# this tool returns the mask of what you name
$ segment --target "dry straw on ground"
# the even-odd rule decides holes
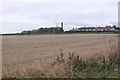
[[[117,46],[118,39],[117,34],[79,34],[74,34],[70,35],[48,35],[24,36],[4,36],[3,39],[3,74],[12,74],[18,70],[18,68],[20,68],[18,72],[24,71],[22,72],[27,74],[25,75],[29,74],[25,71],[31,72],[31,71],[27,71],[31,68],[36,72],[32,72],[37,74],[36,71],[41,72],[41,75],[39,76],[43,76],[47,77],[43,74],[42,73],[46,70],[50,72],[55,71],[46,65],[50,64],[51,59],[52,60],[54,61],[54,58],[58,56],[60,52],[59,50],[61,49],[64,50],[64,58],[67,59],[69,55],[67,54],[70,52],[76,53],[76,55],[78,55],[84,59],[84,60],[89,58],[93,55],[98,54],[102,56],[108,56],[109,51],[111,50],[110,47],[110,46],[112,47],[113,45]],[[112,40],[112,46],[106,44],[110,44],[110,40]],[[44,67],[45,70],[43,71],[40,69]],[[58,66],[56,70],[60,69],[59,68]],[[64,72],[64,70],[61,70],[61,72]],[[34,67],[31,67],[32,65]],[[62,74],[61,76],[63,76]],[[110,56],[109,57],[110,59]],[[61,66],[62,68],[62,65]],[[48,75],[48,72],[47,73]]]

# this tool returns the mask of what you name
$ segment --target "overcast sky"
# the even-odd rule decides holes
[[[98,26],[113,25],[117,25],[118,19],[118,0],[38,0],[25,0],[13,0],[11,3],[9,0],[5,0],[1,2],[1,7],[0,5],[1,12],[0,17],[0,23],[2,23],[2,25],[0,25],[2,27],[2,31],[1,29],[0,33],[9,33],[20,32],[24,30],[29,30],[36,29],[42,27],[49,27],[56,26],[56,25],[60,26],[60,22],[64,22],[64,29],[67,30],[68,30],[74,27],[85,26]]]

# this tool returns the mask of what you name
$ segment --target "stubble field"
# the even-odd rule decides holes
[[[79,55],[84,59],[86,59],[95,54],[98,54],[106,56],[108,51],[108,47],[110,42],[115,45],[117,45],[118,39],[117,34],[67,34],[65,35],[36,35],[12,36],[3,36],[2,39],[2,58],[3,74],[7,74],[15,71],[19,69],[34,67],[35,68],[39,67],[39,68],[44,66],[42,65],[46,65],[48,64],[53,60],[60,54],[60,50],[61,48],[66,57],[69,53],[70,52],[72,52]]]

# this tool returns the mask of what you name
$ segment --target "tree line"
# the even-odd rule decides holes
[[[22,31],[21,34],[25,35],[38,34],[44,34],[57,33],[63,33],[65,31],[60,27],[52,27],[50,28],[40,28],[36,30],[34,30]]]

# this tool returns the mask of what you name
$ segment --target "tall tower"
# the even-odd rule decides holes
[[[63,22],[61,22],[61,27],[63,30]]]

